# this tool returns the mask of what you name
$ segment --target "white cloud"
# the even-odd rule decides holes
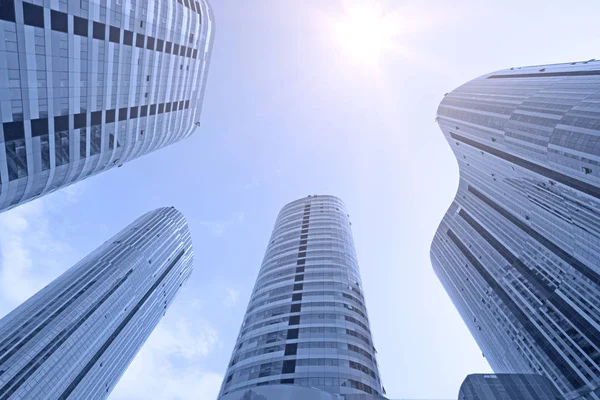
[[[20,304],[50,282],[61,273],[71,266],[72,250],[67,241],[62,240],[54,234],[51,228],[50,219],[52,212],[48,210],[58,206],[66,200],[71,201],[66,195],[60,194],[45,197],[25,204],[0,214],[0,316]]]
[[[225,291],[224,301],[224,305],[229,308],[230,308],[236,305],[239,298],[239,292],[236,290],[232,288],[226,288]]]
[[[216,331],[205,322],[179,318],[173,321],[167,316],[157,327],[134,360],[111,395],[111,400],[214,400],[217,396],[222,380],[222,375],[207,370],[201,366],[203,361],[215,347],[220,344]]]

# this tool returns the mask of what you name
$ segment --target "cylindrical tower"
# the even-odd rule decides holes
[[[177,293],[192,271],[193,257],[191,238],[185,219],[179,211],[171,207],[157,209],[140,217],[10,313],[0,320],[0,400],[19,399],[106,399],[130,363],[158,323]]]
[[[368,393],[379,396],[382,390],[353,241],[348,213],[342,201],[334,196],[318,196],[314,195],[289,203],[280,212],[267,248],[220,393],[220,399],[230,398],[227,394],[265,385],[294,385],[316,388],[332,394]]]

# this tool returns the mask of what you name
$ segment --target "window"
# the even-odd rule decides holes
[[[194,49],[193,52],[192,56],[195,60],[197,57],[198,49]]]
[[[178,101],[177,103],[176,101],[172,103],[172,109],[173,111],[177,111],[178,107]]]
[[[111,123],[115,122],[115,118],[116,110],[112,109],[113,110],[108,110],[106,111],[105,120],[106,123]]]
[[[119,121],[122,121],[127,119],[127,113],[128,109],[126,108],[120,108],[119,111]]]
[[[74,34],[76,35],[88,37],[88,21],[87,19],[74,16]]]
[[[301,266],[303,267],[297,267],[296,269],[296,273],[303,273],[305,271],[305,267]]]
[[[295,277],[295,281],[297,282],[305,280],[304,279],[304,275],[296,275]]]
[[[69,129],[69,120],[68,116],[58,116],[54,118],[54,125],[55,131],[68,131]],[[6,126],[5,128],[5,136],[6,134]]]
[[[294,284],[293,289],[294,291],[298,291],[303,290],[303,284],[301,283],[299,284]]]
[[[123,44],[130,45],[134,44],[133,43],[133,33],[132,31],[124,30],[123,37]]]
[[[43,7],[29,3],[23,1],[23,8],[24,24],[37,27],[44,28],[44,20]],[[2,7],[4,7],[4,3],[2,3]]]
[[[186,47],[182,45],[180,49],[180,53],[178,53],[182,56],[184,56],[186,52]]]
[[[140,48],[144,48],[144,40],[145,36],[143,34],[139,34],[139,32],[136,36],[136,47]]]
[[[148,112],[148,107],[147,105],[143,105],[142,107],[141,105],[140,116],[142,117],[146,117]]]
[[[156,113],[156,104],[152,105],[150,107],[150,115],[155,115]]]
[[[101,40],[105,40],[105,24],[93,21],[93,38]]]
[[[91,112],[91,124],[92,126],[97,125],[101,125],[102,117],[102,113],[101,111]]]
[[[178,55],[179,51],[179,46],[178,44],[174,44],[173,47],[173,53],[174,55]]]
[[[582,168],[582,169],[585,174],[588,175],[586,174],[590,174],[592,173],[592,169],[585,167]]]
[[[294,339],[298,339],[299,333],[299,329],[297,328],[293,329],[288,329],[287,334],[287,340]]]
[[[167,53],[171,53],[172,43],[169,41],[166,42],[165,51]]]
[[[290,312],[294,313],[295,312],[300,312],[301,310],[301,304],[292,304],[290,310]]]
[[[164,112],[164,103],[160,104],[159,103],[158,109],[158,113],[161,114]]]
[[[285,349],[284,356],[292,355],[296,355],[297,354],[297,350],[298,344],[296,343],[289,343],[291,344],[286,344]]]
[[[301,301],[302,299],[302,293],[294,293],[292,297],[292,301]]]
[[[131,107],[130,110],[130,118],[137,118],[138,116],[138,107]]]
[[[13,140],[24,139],[24,128],[23,121],[19,121],[15,122],[11,122],[3,123],[4,133],[4,138],[5,142]]]
[[[282,374],[290,373],[294,373],[295,372],[296,360],[285,360],[283,363],[282,370]]]
[[[146,48],[150,50],[154,50],[155,40],[153,37],[148,36],[147,41],[147,43]]]
[[[170,111],[171,113],[171,109],[172,103],[166,103],[165,108],[165,112],[169,113]]]
[[[185,103],[185,109],[188,109],[190,104],[190,100],[186,100]]]
[[[50,14],[51,18],[51,29],[57,31],[61,32],[68,33],[68,15],[65,13],[53,10],[52,9]]]
[[[75,114],[74,117],[74,129],[78,129],[83,128],[86,126],[86,113],[82,113],[78,114]]]
[[[38,119],[32,119],[31,122],[31,131],[32,137],[42,136],[43,135],[48,135],[48,119],[46,118],[42,118]]]
[[[110,26],[109,29],[109,40],[110,42],[119,43],[120,41],[120,29],[116,27],[112,26]]]
[[[55,132],[55,163],[56,167],[69,163],[69,132],[65,130],[66,131],[59,131]],[[55,127],[57,126],[56,119],[59,118],[64,118],[62,117],[55,117]],[[68,119],[67,121],[67,129],[68,127]]]
[[[192,53],[192,49],[191,48],[187,48],[187,53],[186,55],[188,58],[191,57]]]
[[[157,39],[157,42],[156,51],[162,52],[163,51],[164,41],[161,39]]]
[[[14,0],[2,0],[0,4],[0,20],[10,21],[11,22],[16,22],[15,15]]]

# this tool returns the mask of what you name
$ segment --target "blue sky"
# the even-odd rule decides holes
[[[456,398],[459,385],[467,373],[490,371],[489,367],[430,268],[429,245],[435,229],[456,191],[459,170],[453,156],[434,120],[437,106],[444,93],[479,75],[507,67],[597,58],[599,2],[581,0],[576,2],[539,0],[467,1],[405,1],[372,1],[400,27],[375,66],[356,62],[356,50],[341,46],[331,27],[344,18],[347,0],[296,0],[212,1],[217,27],[201,128],[185,141],[0,215],[0,316],[5,314],[141,214],[158,206],[173,205],[185,213],[194,239],[195,263],[193,275],[113,393],[111,399],[215,399],[278,211],[288,201],[311,194],[333,194],[345,200],[350,212],[381,374],[390,398]]]

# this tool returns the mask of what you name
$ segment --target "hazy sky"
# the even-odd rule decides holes
[[[115,400],[178,399],[213,400],[217,395],[277,213],[285,203],[310,194],[333,194],[344,200],[350,211],[373,335],[384,385],[390,398],[455,398],[466,374],[490,369],[434,274],[428,257],[431,238],[457,187],[458,169],[454,158],[435,122],[436,107],[445,93],[480,74],[508,67],[590,59],[598,56],[600,2],[594,1],[505,0],[499,1],[371,1],[369,6],[385,15],[380,28],[387,40],[373,48],[360,35],[339,37],[339,22],[345,21],[349,2],[338,0],[212,0],[217,30],[201,126],[191,138],[141,159],[0,215],[0,316],[6,313],[144,212],[160,206],[173,205],[186,215],[193,237],[196,262],[193,275],[110,397]],[[361,62],[366,51],[372,62]],[[370,57],[380,49],[377,61]]]

